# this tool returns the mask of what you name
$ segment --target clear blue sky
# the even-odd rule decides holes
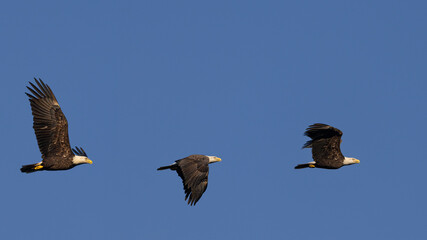
[[[3,239],[223,239],[427,239],[426,153],[427,89],[427,18],[425,1],[338,1],[123,1],[7,1],[1,3],[0,14],[2,93],[0,97],[2,166],[0,170],[1,194],[0,234]],[[32,126],[32,118],[25,86],[34,77],[40,77],[52,87],[68,119],[71,144],[84,147],[94,164],[77,167],[69,171],[21,174],[20,165],[41,161]],[[344,155],[360,159],[362,163],[334,171],[318,169],[293,170],[294,165],[311,160],[311,151],[300,149],[307,139],[303,134],[306,127],[317,122],[331,124],[344,132],[342,147]],[[224,161],[210,165],[209,187],[195,208],[184,203],[184,194],[179,177],[172,171],[157,172],[156,168],[195,153],[220,156]]]

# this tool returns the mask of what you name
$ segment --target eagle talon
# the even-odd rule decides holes
[[[43,168],[43,166],[41,165],[37,166],[33,169],[35,170],[38,170]]]
[[[315,165],[311,164],[310,163],[309,168],[315,168]]]

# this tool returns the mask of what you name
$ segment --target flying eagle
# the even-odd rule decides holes
[[[304,135],[312,138],[304,144],[303,148],[312,148],[312,156],[314,161],[304,164],[297,165],[294,169],[308,168],[316,168],[337,169],[342,167],[342,166],[360,163],[358,159],[346,157],[342,155],[340,148],[342,132],[338,129],[328,125],[319,123],[311,125],[306,130]]]
[[[188,200],[187,204],[194,205],[197,203],[207,188],[208,182],[208,178],[209,168],[208,164],[221,161],[222,159],[214,156],[196,155],[191,155],[187,157],[176,161],[172,165],[160,167],[156,170],[163,170],[168,169],[175,170],[181,178],[183,183],[186,196],[185,195],[185,200],[189,199]]]
[[[27,93],[25,94],[29,97],[33,118],[33,126],[40,151],[42,155],[42,161],[34,164],[26,165],[22,166],[21,172],[29,173],[42,170],[65,170],[73,168],[74,166],[86,163],[92,164],[85,151],[81,148],[71,149],[68,134],[68,124],[66,118],[61,109],[50,87],[44,83],[41,79],[35,79],[37,86],[30,82],[29,82],[32,88],[27,87],[31,94]]]

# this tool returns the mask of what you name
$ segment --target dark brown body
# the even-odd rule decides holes
[[[50,157],[47,157],[42,160],[43,170],[67,170],[77,166],[72,163],[72,157],[64,158],[60,158],[54,156]]]

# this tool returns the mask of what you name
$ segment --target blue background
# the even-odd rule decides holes
[[[0,4],[1,128],[0,146],[2,151],[0,217],[0,234],[3,239],[410,239],[427,239],[426,175],[425,171],[427,63],[427,18],[425,1],[101,1],[4,1]],[[40,77],[51,86],[68,119],[71,144],[83,147],[95,164],[79,166],[69,171],[21,174],[20,165],[41,161],[32,126],[32,117],[25,87],[33,77]],[[316,122],[327,123],[344,131],[342,149],[345,156],[359,158],[361,163],[334,171],[319,169],[293,170],[294,165],[311,161],[311,152],[300,148],[308,138],[303,136],[304,128]],[[195,153],[221,157],[224,161],[210,165],[209,187],[195,208],[185,204],[181,180],[171,171],[157,172],[156,168]]]

